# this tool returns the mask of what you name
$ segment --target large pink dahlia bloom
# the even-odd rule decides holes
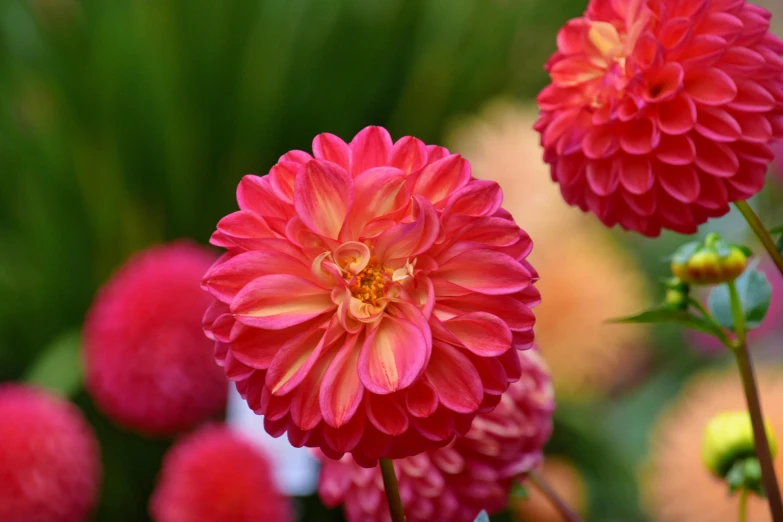
[[[456,434],[466,433],[476,412],[493,410],[510,383],[519,378],[520,368],[516,350],[532,346],[534,317],[530,309],[540,298],[532,284],[537,276],[525,259],[532,247],[530,239],[501,207],[502,194],[497,183],[472,179],[469,163],[460,156],[408,136],[393,143],[386,129],[368,126],[348,144],[330,133],[317,136],[313,143],[314,156],[298,150],[285,154],[265,178],[249,175],[242,179],[236,194],[241,210],[221,219],[211,241],[229,250],[204,277],[203,285],[216,298],[204,317],[204,331],[216,341],[216,356],[253,410],[264,415],[265,429],[276,437],[287,431],[292,445],[318,447],[333,459],[349,451],[362,465],[373,466],[379,457],[400,458],[446,443]]]
[[[148,249],[129,260],[98,293],[89,313],[84,328],[85,346],[86,386],[97,406],[110,418],[121,425],[142,433],[156,435],[172,434],[190,429],[224,411],[229,384],[220,368],[215,364],[210,341],[204,338],[201,328],[201,316],[211,300],[200,288],[201,277],[216,259],[217,255],[189,242],[177,242]]]
[[[0,385],[0,519],[4,522],[85,522],[89,517],[96,500],[101,473],[99,449],[98,443],[92,430],[76,407],[62,399],[37,388],[13,384]]]
[[[537,97],[542,114],[535,128],[541,133],[546,159],[567,203],[595,213],[604,223],[656,237],[664,227],[681,233],[694,233],[700,223],[728,212],[728,203],[747,199],[762,188],[767,167],[772,158],[771,141],[783,137],[783,41],[769,32],[769,12],[744,0],[591,0],[584,17],[569,21],[557,37],[558,50],[546,66],[553,82]]]
[[[448,446],[403,459],[393,461],[407,518],[411,522],[429,522],[435,520],[447,520],[453,522],[472,522],[482,508],[493,514],[506,506],[510,486],[515,477],[532,469],[542,461],[542,449],[551,434],[554,400],[550,377],[539,356],[534,350],[521,352],[522,377],[508,389],[495,411],[478,415],[466,436],[457,438]],[[324,459],[319,488],[320,497],[329,507],[343,504],[347,522],[390,522],[390,517],[379,468],[366,469],[357,465],[347,454],[339,461]]]
[[[154,522],[286,522],[292,519],[290,504],[277,489],[268,460],[258,449],[225,426],[206,426],[178,442],[165,457],[158,484],[150,502],[150,512]]]

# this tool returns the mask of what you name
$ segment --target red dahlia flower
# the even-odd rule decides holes
[[[96,499],[101,473],[98,443],[92,430],[76,407],[60,398],[38,389],[21,385],[8,384],[0,386],[0,519],[4,522],[86,522]]]
[[[687,234],[696,232],[699,224],[728,212],[728,203],[747,199],[762,188],[768,163],[772,160],[771,141],[783,138],[783,41],[769,32],[769,12],[744,0],[592,0],[584,17],[569,21],[557,37],[558,50],[546,66],[553,82],[537,98],[542,113],[537,125],[554,181],[558,182],[566,202],[596,214],[604,224],[655,236],[664,228]]]
[[[177,443],[165,457],[158,485],[150,501],[150,511],[154,522],[286,522],[292,519],[289,503],[277,490],[268,461],[251,443],[243,439],[224,426],[207,426]]]
[[[210,252],[186,241],[149,249],[131,259],[99,292],[88,315],[84,330],[85,344],[86,385],[98,407],[109,417],[121,425],[146,434],[170,434],[190,429],[223,411],[226,403],[228,384],[220,368],[215,364],[209,340],[205,339],[201,330],[201,316],[211,300],[200,288],[200,279],[217,257]]]
[[[495,411],[478,415],[466,436],[457,438],[448,446],[403,459],[393,461],[408,522],[429,522],[435,520],[446,520],[454,522],[472,522],[482,509],[492,513],[502,510],[506,505],[513,478],[530,470],[542,461],[542,449],[551,434],[554,401],[550,377],[537,353],[531,350],[521,353],[522,377],[508,389]],[[347,522],[389,522],[390,518],[379,468],[365,469],[356,465],[349,455],[338,461],[324,459],[319,488],[320,497],[329,507],[343,504]]]
[[[317,135],[313,143],[314,156],[297,150],[284,155],[265,178],[247,175],[238,186],[237,197],[241,210],[221,219],[211,241],[229,250],[204,277],[203,285],[216,299],[204,317],[205,333],[216,341],[216,356],[253,410],[264,415],[265,429],[276,437],[287,431],[293,446],[319,447],[332,459],[350,451],[361,465],[373,466],[379,457],[400,458],[448,443],[454,435],[466,433],[476,412],[493,410],[509,383],[519,379],[520,369],[516,350],[532,346],[534,317],[530,309],[540,298],[532,284],[537,275],[525,259],[532,247],[530,239],[501,207],[502,194],[497,183],[472,179],[469,163],[460,156],[408,136],[393,143],[386,129],[368,126],[348,144],[330,134]]]

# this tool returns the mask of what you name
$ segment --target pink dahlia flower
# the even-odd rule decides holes
[[[450,445],[394,462],[406,515],[408,522],[429,522],[435,520],[446,520],[454,522],[472,522],[483,508],[492,514],[506,507],[510,487],[515,477],[532,469],[542,461],[542,449],[551,434],[554,401],[550,377],[539,356],[534,350],[521,352],[522,378],[508,388],[495,411],[478,415],[466,436],[456,438]],[[347,454],[339,461],[324,459],[319,488],[320,497],[329,507],[343,504],[347,522],[390,522],[390,517],[379,468],[366,469],[357,465]]]
[[[168,245],[153,247],[132,258],[99,292],[88,315],[84,329],[85,345],[86,385],[98,407],[118,424],[142,433],[156,435],[172,434],[192,428],[223,411],[226,403],[228,383],[220,368],[215,364],[211,344],[201,332],[201,316],[211,300],[200,288],[200,279],[217,257],[210,252],[186,241]]]
[[[86,522],[96,501],[101,474],[99,446],[92,430],[76,407],[62,399],[37,388],[13,384],[0,385],[0,519],[4,522]]]
[[[520,369],[516,350],[532,346],[534,317],[530,309],[540,298],[532,284],[537,275],[525,259],[532,247],[531,240],[501,207],[502,193],[497,183],[472,179],[469,163],[460,156],[408,136],[393,143],[386,129],[368,126],[348,144],[330,133],[317,136],[313,143],[314,156],[298,150],[285,154],[265,178],[247,175],[238,186],[237,197],[241,210],[221,219],[211,241],[229,250],[204,277],[203,285],[216,298],[204,317],[204,330],[216,343],[216,356],[253,410],[264,416],[265,429],[276,437],[287,431],[293,446],[319,447],[332,459],[350,451],[361,465],[373,466],[379,457],[400,458],[448,443],[454,435],[466,433],[476,412],[493,410],[509,383],[519,379]]]
[[[234,433],[227,426],[207,426],[178,442],[165,457],[157,487],[150,501],[150,512],[154,522],[286,522],[292,520],[289,503],[277,489],[267,458],[253,445]]]
[[[762,188],[767,167],[772,158],[770,142],[783,136],[783,42],[769,31],[769,12],[744,0],[591,0],[584,17],[569,21],[557,37],[558,50],[546,66],[553,82],[537,97],[542,114],[536,125],[554,181],[558,182],[566,202],[596,214],[606,226],[618,225],[653,237],[663,228],[689,234],[709,218],[726,214],[729,202],[745,200]]]

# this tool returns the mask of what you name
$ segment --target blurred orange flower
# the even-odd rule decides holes
[[[557,457],[547,457],[539,472],[565,502],[580,515],[584,515],[586,511],[586,494],[584,481],[579,471],[567,460]],[[514,520],[520,522],[567,522],[563,517],[543,494],[530,484],[527,488],[529,499],[512,499],[509,507]]]
[[[688,382],[675,403],[661,415],[652,436],[650,457],[642,484],[646,508],[657,522],[710,522],[736,519],[738,508],[738,496],[729,496],[727,484],[709,473],[701,459],[701,446],[706,424],[717,413],[745,409],[745,401],[740,380],[736,371],[704,372]],[[783,433],[783,411],[778,407],[783,399],[783,367],[759,367],[758,375],[762,404],[766,418],[777,435]],[[766,502],[754,496],[748,498],[748,520],[754,522],[766,522],[771,520]],[[775,464],[778,475],[783,474],[783,458],[778,457]]]
[[[550,365],[559,399],[587,399],[604,394],[633,379],[646,357],[646,329],[639,326],[606,324],[605,320],[643,308],[647,302],[644,277],[635,264],[604,228],[564,202],[542,159],[538,135],[532,128],[537,115],[535,108],[521,108],[505,103],[499,103],[489,108],[477,121],[468,122],[455,132],[452,140],[471,162],[476,177],[497,180],[504,192],[505,207],[533,238],[534,246],[530,259],[540,272],[539,287],[544,300],[536,310],[536,336],[542,354]]]

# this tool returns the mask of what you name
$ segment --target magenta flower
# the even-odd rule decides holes
[[[769,144],[783,135],[783,42],[769,31],[769,12],[744,0],[591,0],[584,17],[569,21],[557,37],[558,50],[546,66],[553,82],[537,97],[542,114],[535,128],[540,132],[547,163],[567,202],[597,215],[606,226],[620,225],[648,236],[657,236],[663,228],[687,234],[694,233],[700,223],[728,212],[728,203],[747,199],[763,187],[767,166],[773,157]]]
[[[186,241],[148,249],[129,260],[98,293],[88,315],[84,328],[85,346],[86,386],[97,406],[111,419],[123,426],[145,434],[166,435],[191,429],[222,412],[226,404],[228,383],[220,368],[215,364],[211,344],[201,331],[201,316],[211,300],[199,287],[201,278],[218,256]]]
[[[400,458],[446,443],[456,434],[466,433],[476,412],[493,410],[509,383],[519,379],[520,371],[516,350],[532,346],[533,307],[540,298],[532,284],[538,276],[525,259],[532,247],[531,240],[501,207],[502,194],[497,183],[472,179],[469,162],[445,149],[406,136],[394,144],[385,129],[368,126],[348,144],[330,134],[317,135],[313,143],[314,157],[302,151],[287,152],[263,179],[249,174],[241,182],[236,193],[241,210],[221,219],[211,241],[229,250],[204,277],[203,285],[216,299],[204,317],[204,330],[216,343],[216,356],[253,410],[264,415],[265,429],[276,437],[287,431],[292,445],[317,447],[334,459],[350,451],[361,465],[373,466],[379,457]]]
[[[150,501],[150,515],[155,522],[286,522],[293,520],[289,503],[277,489],[268,460],[258,449],[225,426],[206,426],[178,442],[164,458],[163,466],[156,489]]]
[[[97,439],[81,413],[75,406],[56,396],[32,387],[14,384],[0,385],[0,519],[4,522],[83,522],[88,519],[97,498],[101,474],[100,452]]]
[[[494,411],[478,415],[466,436],[457,438],[447,447],[394,461],[402,499],[408,522],[429,522],[435,520],[447,520],[453,522],[472,522],[482,508],[492,514],[506,507],[510,487],[514,478],[538,465],[542,459],[542,449],[551,434],[554,400],[550,376],[537,352],[530,350],[520,353],[522,375],[519,381],[511,385]],[[325,504],[332,507],[343,504],[347,522],[390,522],[379,468],[366,469],[357,465],[349,455],[338,461],[324,459],[318,491]]]

